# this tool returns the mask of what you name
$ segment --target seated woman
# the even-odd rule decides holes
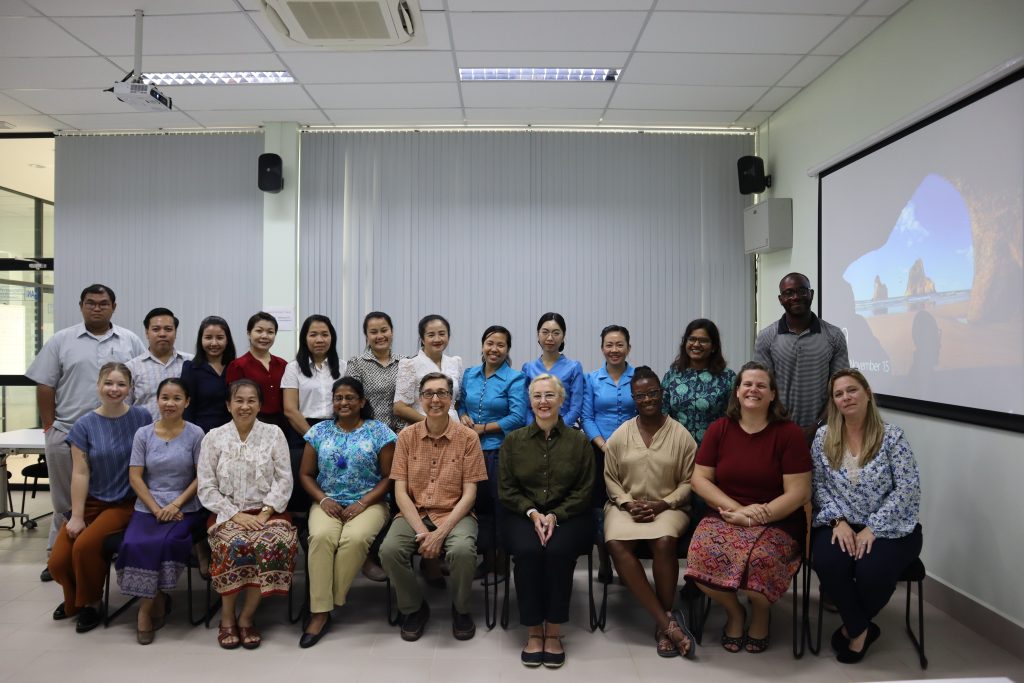
[[[638,411],[638,417],[625,421],[606,442],[604,477],[610,501],[605,505],[604,532],[606,544],[620,578],[655,620],[658,655],[694,657],[694,640],[686,627],[681,612],[671,612],[677,589],[679,566],[677,555],[678,540],[689,525],[690,493],[696,446],[693,439],[684,427],[662,413],[662,391],[656,374],[647,365],[635,368],[631,382],[632,396]],[[653,557],[654,589],[649,583],[646,572],[635,553],[637,541],[646,542]]]
[[[709,427],[698,452],[692,480],[693,490],[706,501],[709,511],[696,528],[689,550],[685,577],[695,581],[702,591],[727,611],[727,622],[721,638],[722,647],[730,652],[762,653],[769,645],[770,606],[784,594],[799,567],[806,530],[806,516],[802,506],[810,499],[811,461],[802,430],[788,418],[779,400],[774,375],[761,363],[749,362],[740,369],[726,414]],[[752,608],[749,630],[744,631],[746,614],[738,599],[739,592],[748,597]]]
[[[505,510],[503,518],[506,547],[515,560],[514,575],[521,623],[528,628],[528,639],[520,658],[524,665],[557,668],[564,664],[565,656],[561,641],[560,625],[568,621],[574,569],[578,556],[589,551],[593,543],[593,521],[591,502],[594,474],[594,457],[587,438],[582,432],[568,427],[559,416],[565,395],[561,382],[550,374],[540,374],[530,385],[529,396],[535,419],[533,424],[510,433],[502,443],[500,457],[499,499]]]
[[[373,419],[373,409],[366,399],[362,384],[354,378],[344,377],[334,383],[332,393],[334,420],[318,422],[305,434],[306,444],[300,471],[300,482],[313,502],[309,515],[309,537],[308,566],[310,586],[310,619],[300,639],[300,647],[307,648],[316,644],[329,629],[331,609],[345,604],[348,590],[367,557],[370,546],[390,517],[386,497],[390,487],[390,471],[397,437],[385,424]]]
[[[157,403],[161,417],[156,423],[141,428],[135,434],[129,469],[130,484],[138,497],[116,563],[117,579],[122,593],[141,598],[137,621],[137,641],[144,645],[153,642],[156,630],[162,628],[171,605],[170,596],[165,592],[175,588],[181,574],[188,566],[195,531],[201,528],[206,516],[197,499],[196,467],[204,434],[201,428],[182,419],[189,400],[188,392],[180,379],[167,377],[157,388]]]
[[[98,377],[100,407],[80,418],[72,428],[67,438],[71,448],[73,463],[71,490],[72,506],[69,517],[57,537],[47,566],[53,578],[63,588],[64,600],[53,612],[53,619],[60,620],[77,615],[76,632],[83,633],[91,630],[103,621],[99,609],[108,568],[101,551],[105,537],[122,532],[128,524],[135,501],[128,478],[129,461],[132,453],[132,439],[136,430],[152,422],[150,412],[141,406],[129,406],[124,403],[131,391],[132,374],[124,364],[112,362],[101,366]]]
[[[881,633],[879,627],[871,621],[889,600],[903,571],[921,553],[922,537],[919,521],[920,481],[917,463],[901,428],[883,422],[867,380],[857,369],[837,371],[831,378],[827,425],[818,430],[812,446],[814,473],[814,514],[811,556],[823,590],[835,603],[844,623],[831,638],[840,663],[858,663]]]
[[[212,512],[207,525],[212,557],[210,570],[214,589],[223,596],[218,642],[224,649],[234,649],[240,645],[248,649],[256,649],[263,640],[252,619],[262,596],[287,593],[291,584],[297,543],[297,532],[285,510],[293,485],[288,446],[280,427],[256,420],[262,404],[260,388],[253,380],[243,379],[230,384],[228,409],[233,421],[208,433],[202,442],[198,470],[198,496],[203,506]],[[243,590],[245,594],[240,613],[236,615],[237,597]]]

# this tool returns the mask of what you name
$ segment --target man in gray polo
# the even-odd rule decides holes
[[[754,360],[765,365],[775,373],[782,404],[790,411],[791,417],[803,430],[809,442],[813,439],[818,421],[824,417],[828,399],[828,380],[834,372],[850,367],[846,339],[841,329],[818,318],[811,310],[814,292],[807,277],[799,273],[789,273],[780,282],[778,299],[784,310],[784,316],[758,333],[754,349]]]
[[[144,318],[145,333],[148,343],[148,350],[128,362],[127,366],[132,372],[133,384],[129,403],[148,409],[155,422],[160,419],[156,393],[160,382],[169,377],[180,378],[184,361],[193,359],[193,354],[178,351],[175,347],[176,333],[179,323],[177,318],[168,308],[153,308]]]
[[[45,449],[51,498],[54,512],[47,547],[48,555],[57,533],[64,522],[63,514],[71,508],[71,492],[72,459],[69,445],[65,441],[68,433],[77,419],[99,406],[97,387],[99,368],[107,362],[126,362],[145,351],[145,347],[137,335],[127,329],[111,324],[111,319],[116,307],[116,296],[108,286],[94,283],[83,290],[80,297],[82,323],[57,331],[44,346],[27,371],[26,376],[37,384],[36,392],[38,409],[45,435]],[[40,578],[44,581],[53,580],[45,568]]]

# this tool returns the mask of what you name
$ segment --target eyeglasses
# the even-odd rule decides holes
[[[559,394],[552,392],[546,392],[544,393],[532,393],[530,397],[532,401],[542,401],[540,400],[552,401],[556,400]]]
[[[539,336],[544,338],[553,337],[559,337],[563,335],[562,330],[547,330],[543,329],[538,332]]]
[[[700,337],[694,336],[690,336],[686,338],[686,343],[693,345],[705,346],[709,346],[713,343],[710,338]]]
[[[657,398],[662,394],[662,389],[658,389],[647,392],[641,393],[637,393],[631,394],[635,402],[650,400]]]
[[[347,395],[335,395],[333,398],[334,401],[341,403],[355,403],[361,400],[360,397],[354,394],[349,394]]]
[[[783,290],[780,294],[783,298],[787,299],[792,298],[797,296],[801,297],[805,297],[809,295],[810,289],[806,287],[799,287],[801,288]]]
[[[110,301],[98,301],[86,300],[81,303],[82,307],[92,309],[103,309],[108,308],[112,305]]]
[[[421,398],[429,400],[435,398],[446,399],[452,397],[452,392],[445,390],[438,390],[434,391],[430,390],[426,390],[419,393]]]

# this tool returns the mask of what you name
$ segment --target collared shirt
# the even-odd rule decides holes
[[[129,330],[113,324],[107,332],[98,336],[88,332],[83,322],[56,332],[46,343],[27,371],[26,376],[38,384],[56,388],[56,407],[54,427],[67,434],[76,420],[100,405],[96,388],[100,367],[109,361],[126,363],[147,349],[138,336]]]
[[[599,436],[607,440],[622,423],[638,414],[632,395],[630,383],[635,369],[627,363],[624,371],[617,384],[609,375],[606,365],[588,374],[586,380],[582,415],[584,432],[590,441]]]
[[[560,415],[568,427],[575,427],[581,417],[585,388],[585,376],[582,365],[579,361],[569,359],[564,354],[560,354],[558,359],[549,371],[545,366],[541,357],[523,364],[522,371],[526,376],[525,388],[527,395],[527,420],[528,424],[533,422],[534,418],[529,401],[529,385],[533,379],[541,374],[550,374],[560,379],[566,394],[565,399],[560,410]]]
[[[287,363],[284,359],[271,355],[269,369],[265,368],[262,362],[255,358],[249,351],[245,354],[231,362],[225,370],[225,377],[228,385],[239,379],[245,378],[253,380],[260,386],[262,394],[260,416],[283,414],[283,402],[281,390],[281,382]]]
[[[899,538],[910,534],[918,523],[921,493],[919,470],[911,448],[901,428],[886,422],[881,446],[877,455],[860,470],[855,480],[846,467],[832,468],[824,449],[824,440],[828,430],[827,425],[819,429],[812,445],[813,479],[814,526],[824,526],[842,516],[851,524],[864,524],[879,538]]]
[[[394,415],[393,411],[397,375],[399,363],[405,357],[392,354],[390,361],[385,365],[378,360],[368,346],[360,356],[355,356],[348,361],[346,370],[348,375],[358,380],[363,384],[365,396],[373,408],[374,418],[383,422],[397,433],[405,426],[405,422]]]
[[[196,470],[204,433],[197,425],[185,422],[183,432],[168,442],[156,435],[154,423],[137,430],[134,436],[129,466],[142,467],[144,481],[157,505],[163,507],[173,502],[196,480]],[[183,513],[200,511],[201,507],[198,497],[194,496],[179,508]],[[151,513],[141,499],[136,501],[135,510],[145,513]]]
[[[441,525],[462,497],[464,484],[483,481],[488,478],[479,439],[474,431],[455,420],[449,419],[448,427],[440,437],[429,436],[425,420],[409,425],[398,436],[390,478],[396,481],[406,481],[408,494],[421,518],[427,515],[435,525]]]
[[[180,378],[184,361],[193,359],[193,354],[181,352],[176,349],[172,349],[171,357],[166,363],[160,362],[149,349],[142,354],[130,360],[126,365],[132,373],[132,390],[127,403],[143,407],[149,411],[154,420],[160,419],[160,414],[157,402],[157,388],[164,379],[171,377]]]
[[[506,435],[512,431],[526,424],[526,406],[525,375],[513,369],[506,362],[489,377],[485,375],[483,364],[467,369],[462,377],[462,398],[458,410],[460,415],[467,414],[478,424],[497,423],[502,431],[498,433],[491,432],[480,436],[481,446],[483,450],[494,450],[499,448]]]
[[[117,502],[134,495],[129,482],[128,469],[132,451],[134,436],[137,430],[152,422],[148,412],[142,408],[133,406],[124,414],[115,418],[103,416],[91,410],[75,422],[66,440],[85,454],[89,469],[88,495],[104,502]]]
[[[204,507],[217,515],[216,524],[222,524],[240,511],[256,509],[268,504],[277,512],[284,512],[293,489],[293,478],[288,444],[284,434],[278,426],[255,421],[245,441],[241,441],[234,421],[209,432],[202,441],[197,471],[199,500]]]
[[[590,513],[595,463],[593,451],[586,436],[580,431],[570,428],[560,419],[552,428],[549,439],[535,423],[510,433],[502,445],[499,460],[499,500],[504,507],[516,514],[524,514],[533,507],[543,514],[553,513],[558,521]]]
[[[419,383],[423,376],[429,373],[439,371],[451,378],[453,382],[452,406],[449,412],[450,418],[457,422],[459,418],[456,409],[456,405],[460,396],[460,385],[463,372],[463,362],[460,356],[442,355],[441,365],[440,369],[421,349],[414,357],[401,360],[398,366],[394,402],[404,402],[421,414],[425,414],[419,400]]]
[[[798,334],[790,331],[784,314],[776,323],[765,328],[758,334],[754,348],[753,359],[766,365],[775,375],[781,402],[789,411],[792,420],[806,430],[816,424],[828,400],[828,382],[833,372],[850,367],[846,339],[841,329],[822,320],[812,313],[810,326]]]
[[[302,372],[296,359],[287,364],[281,381],[281,389],[298,389],[299,409],[302,415],[307,418],[326,419],[333,417],[333,409],[331,388],[336,380],[332,375],[326,359],[319,367],[310,360],[309,366],[312,376],[308,377]],[[345,361],[339,359],[339,378],[345,375],[346,366]]]
[[[218,374],[209,363],[196,364],[194,360],[188,360],[183,363],[181,378],[189,392],[190,400],[184,414],[186,420],[199,426],[205,433],[228,422],[232,419],[226,407],[228,398],[227,385],[224,377],[226,373]]]

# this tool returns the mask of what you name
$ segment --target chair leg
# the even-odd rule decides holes
[[[104,590],[102,602],[102,611],[104,628],[108,628],[110,623],[137,602],[138,598],[134,596],[131,597],[111,613],[110,610],[110,570],[116,556],[108,562],[106,575],[104,585]]]
[[[803,564],[793,577],[792,586],[793,593],[792,638],[792,648],[794,659],[801,659],[805,651],[804,626],[807,620],[805,603],[800,598],[800,585],[806,582],[806,564]]]
[[[512,580],[511,559],[511,555],[506,552],[505,559],[505,577],[504,592],[502,604],[502,610],[500,622],[503,629],[507,630],[509,625],[510,613],[510,584]]]
[[[923,581],[918,581],[918,629],[919,637],[915,635],[911,625],[911,581],[906,581],[906,631],[914,646],[919,656],[919,660],[922,670],[927,669],[928,661],[925,655],[924,634],[924,618]]]
[[[198,568],[191,566],[186,569],[188,598],[188,616],[189,622],[193,627],[203,623],[208,629],[213,616],[220,610],[221,602],[219,595],[215,603],[212,600],[212,583],[209,578],[205,579],[205,589],[204,612],[198,617],[195,616],[194,602],[194,589],[192,573],[193,570]]]
[[[599,610],[596,604],[594,594],[594,583],[595,579],[593,565],[593,551],[587,553],[588,573],[588,592],[590,619],[590,631],[592,632],[598,629],[604,631],[606,627],[607,615],[607,602],[608,584],[602,582],[602,598]]]

